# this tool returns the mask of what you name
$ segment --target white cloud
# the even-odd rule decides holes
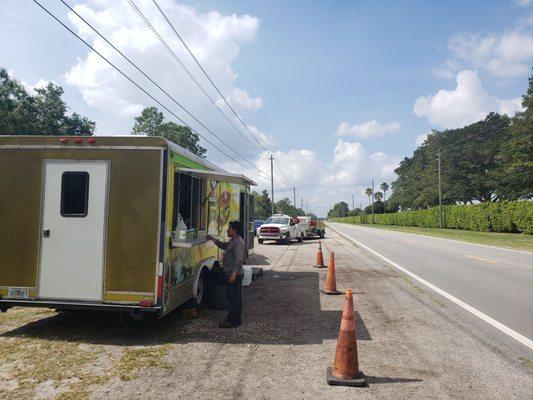
[[[23,80],[20,81],[23,86],[29,94],[34,95],[36,94],[35,89],[38,89],[46,87],[49,83],[55,83],[57,82],[46,80],[45,80],[41,78],[34,84],[33,85],[28,83]],[[11,77],[12,76],[14,75],[10,73]]]
[[[367,138],[379,137],[391,132],[397,132],[400,128],[400,124],[397,122],[381,123],[374,119],[360,124],[355,124],[350,126],[347,122],[342,122],[339,126],[337,131],[336,136],[355,136],[366,139]]]
[[[384,152],[378,152],[368,155],[364,148],[360,143],[354,142],[350,142],[339,139],[333,151],[333,160],[329,167],[325,172],[321,180],[323,186],[331,188],[344,186],[351,187],[369,183],[371,179],[384,180],[390,180],[394,178],[394,170],[400,161],[399,157],[386,155]]]
[[[417,136],[414,143],[417,146],[421,146],[426,140],[429,134],[430,133],[425,133]]]
[[[258,97],[252,97],[245,91],[235,87],[231,93],[225,99],[234,107],[240,110],[242,109],[247,110],[256,110],[262,107],[263,103],[262,98]],[[224,102],[221,98],[216,101],[219,106],[224,107]]]
[[[274,170],[275,184],[275,201],[285,197],[293,200],[292,184],[297,188],[296,202],[299,207],[302,196],[308,204],[309,209],[319,215],[325,215],[334,203],[342,200],[347,201],[351,206],[351,197],[353,192],[357,207],[361,202],[365,207],[367,200],[364,194],[365,188],[371,185],[371,179],[375,180],[376,189],[383,181],[390,183],[396,179],[394,171],[398,166],[401,158],[395,155],[389,155],[381,151],[368,154],[362,144],[339,139],[332,150],[329,160],[323,158],[315,151],[303,148],[274,152],[275,164]],[[256,167],[265,173],[262,175],[245,173],[253,178],[259,185],[253,189],[258,191],[267,190],[270,194],[270,153],[264,151],[255,162]],[[225,163],[222,167],[232,172],[243,173],[242,167],[233,163]],[[281,176],[279,169],[281,169],[289,184]]]
[[[451,58],[445,60],[442,66],[434,70],[435,75],[447,78],[453,78],[457,72],[463,69],[475,69],[486,72],[494,77],[503,78],[512,78],[526,76],[531,72],[531,66],[533,62],[533,33],[523,31],[523,27],[528,25],[531,17],[526,20],[522,19],[519,23],[520,27],[516,30],[500,34],[492,34],[484,35],[466,32],[457,34],[449,38],[448,47],[451,53]]]
[[[277,144],[273,136],[267,134],[263,132],[256,127],[252,125],[246,125],[248,129],[253,135],[253,137],[252,138],[249,134],[247,135],[253,143],[257,143],[257,141],[267,148],[270,147],[274,146]]]
[[[417,116],[426,118],[430,123],[446,128],[457,128],[477,121],[484,118],[488,113],[493,111],[507,114],[512,117],[516,111],[520,111],[520,99],[509,99],[511,100],[500,99],[490,95],[483,87],[476,71],[465,70],[458,73],[456,79],[457,87],[452,90],[439,90],[436,94],[418,98],[415,102],[413,111]]]
[[[514,0],[514,2],[520,6],[525,7],[527,7],[533,4],[533,0]]]
[[[244,140],[222,116],[167,51],[127,2],[108,0],[89,0],[82,4],[74,5],[74,9],[105,36],[142,69],[207,126],[226,141]],[[262,99],[237,86],[236,82],[237,74],[233,65],[243,45],[254,40],[259,28],[259,20],[249,15],[224,15],[215,11],[201,13],[191,6],[179,4],[171,0],[160,1],[162,8],[220,90],[239,111],[253,111],[262,107]],[[68,84],[78,88],[87,104],[124,125],[131,125],[133,119],[145,106],[155,106],[164,112],[162,108],[135,87],[91,50],[85,57],[79,58],[65,75]],[[68,17],[75,30],[112,62],[138,82],[170,109],[202,134],[209,135],[171,100],[151,84],[71,12]],[[153,4],[146,0],[137,0],[137,5],[184,64],[202,85],[212,98],[217,101],[217,94]],[[269,143],[272,139],[258,131],[259,140]],[[245,141],[243,152],[250,151],[255,148]],[[209,149],[210,159],[218,158],[208,145],[201,143]],[[113,134],[105,131],[106,127],[99,124],[99,134]],[[165,112],[167,119],[176,119]],[[227,115],[232,118],[231,112],[226,110]]]

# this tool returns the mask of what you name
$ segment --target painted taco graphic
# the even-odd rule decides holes
[[[220,195],[218,199],[218,217],[217,215],[218,230],[219,234],[220,234],[229,220],[231,211],[231,193],[227,191],[223,191]]]

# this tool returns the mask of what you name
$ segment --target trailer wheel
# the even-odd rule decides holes
[[[207,294],[207,271],[204,269],[201,273],[198,283],[195,300],[195,308],[199,310],[203,308],[206,302]]]
[[[262,239],[258,239],[258,243],[261,244],[263,244],[264,240]]]

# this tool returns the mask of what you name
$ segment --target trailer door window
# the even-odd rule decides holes
[[[61,199],[60,212],[63,217],[70,217],[83,218],[87,216],[88,212],[89,173],[77,171],[75,172],[63,172],[61,184]]]

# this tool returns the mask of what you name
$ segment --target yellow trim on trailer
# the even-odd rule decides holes
[[[124,293],[120,293],[106,292],[104,297],[104,301],[109,302],[130,302],[137,303],[140,301],[150,301],[155,303],[155,298],[154,294],[148,295],[144,294]]]

